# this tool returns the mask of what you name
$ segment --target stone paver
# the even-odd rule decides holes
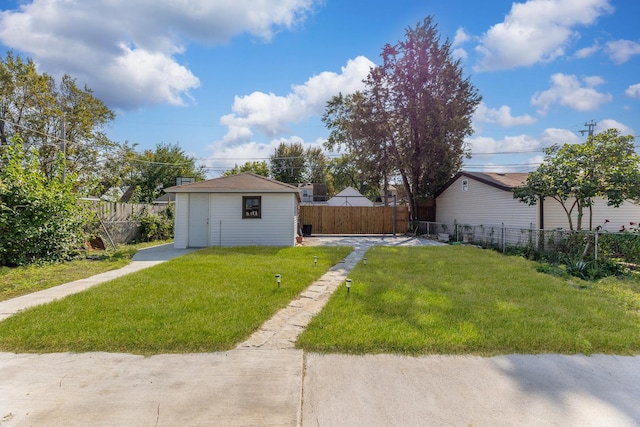
[[[244,342],[239,345],[236,349],[293,349],[298,336],[306,327],[313,317],[319,313],[328,301],[332,293],[345,282],[347,275],[363,257],[366,252],[373,244],[367,243],[361,245],[347,256],[344,260],[332,268],[319,279],[308,287],[294,300],[289,303],[287,307],[281,310],[274,316],[262,325],[257,332]]]

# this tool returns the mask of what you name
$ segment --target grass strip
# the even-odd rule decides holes
[[[98,351],[143,354],[207,352],[229,350],[247,337],[329,268],[343,259],[353,248],[309,247],[291,248],[257,247],[239,248],[209,248],[188,254],[148,269],[125,276],[55,302],[27,310],[0,322],[0,350],[15,352],[79,352]],[[282,284],[277,288],[275,274],[282,274]],[[313,256],[318,256],[317,266],[313,261]]]
[[[130,263],[133,256],[140,249],[161,244],[167,242],[149,242],[137,244],[120,246],[117,250],[95,251],[90,252],[92,259],[85,258],[59,263],[39,265],[33,265],[13,268],[5,267],[0,267],[0,301],[2,301],[45,289],[62,284],[86,278],[91,276],[123,267]]]
[[[434,354],[470,354],[486,356],[517,353],[530,354],[549,353],[572,354],[580,353],[589,354],[596,353],[630,355],[640,353],[640,286],[638,282],[609,279],[596,283],[556,277],[536,271],[536,263],[517,257],[506,257],[493,251],[461,246],[442,247],[374,247],[367,252],[368,264],[359,263],[349,276],[353,283],[349,294],[344,287],[334,294],[325,308],[311,323],[299,338],[297,347],[313,352],[358,354],[371,353],[395,353],[411,355]]]

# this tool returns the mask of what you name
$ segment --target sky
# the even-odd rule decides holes
[[[176,144],[206,167],[211,179],[237,164],[268,159],[280,142],[301,142],[306,146],[322,146],[329,133],[320,119],[327,101],[337,94],[360,90],[371,67],[381,63],[382,47],[402,41],[406,31],[431,14],[442,38],[452,41],[452,53],[483,98],[473,117],[474,134],[466,139],[473,157],[464,161],[464,171],[523,172],[533,170],[543,159],[542,148],[555,144],[583,142],[591,123],[596,133],[612,127],[635,137],[640,131],[640,2],[633,0],[494,0],[482,2],[470,0],[3,0],[0,4],[0,48],[34,60],[40,70],[56,77],[68,74],[90,89],[116,113],[116,119],[104,130],[113,141],[134,143],[138,151],[155,148],[158,143]],[[340,154],[327,152],[330,158]]]

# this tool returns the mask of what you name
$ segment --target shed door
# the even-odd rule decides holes
[[[208,238],[209,234],[208,230],[209,214],[209,194],[197,194],[191,193],[189,199],[189,230],[188,247],[204,247],[208,246]]]

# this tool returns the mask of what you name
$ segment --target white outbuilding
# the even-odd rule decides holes
[[[353,188],[351,187],[347,187],[327,201],[327,205],[332,206],[339,206],[370,207],[374,206],[373,202]]]
[[[175,193],[175,207],[174,244],[176,248],[222,246],[268,245],[273,246],[294,246],[297,233],[297,222],[300,193],[298,188],[252,173],[243,173],[167,188],[164,192]]]

